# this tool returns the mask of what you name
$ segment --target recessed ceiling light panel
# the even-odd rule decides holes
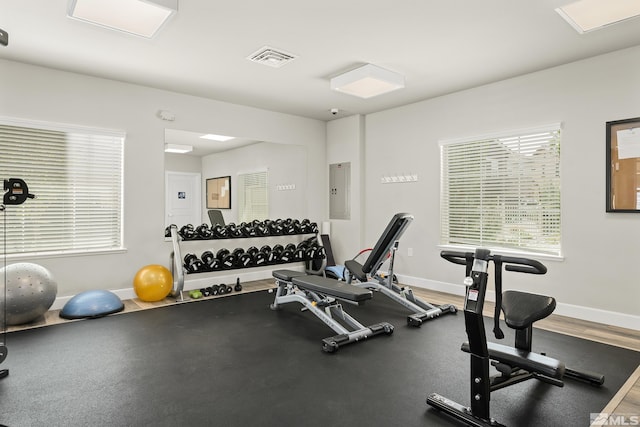
[[[152,38],[168,19],[178,10],[178,0],[70,0],[68,11],[69,17],[107,28],[125,32],[148,38]]]
[[[235,138],[236,137],[213,134],[207,134],[200,136],[201,137],[199,138],[211,140],[224,142]]]
[[[189,145],[167,143],[166,145],[165,143],[165,152],[170,153],[184,154],[193,151],[193,147]]]
[[[404,76],[400,74],[381,68],[372,64],[368,64],[353,70],[345,73],[331,79],[331,89],[366,99],[399,89],[404,88],[405,85]]]
[[[579,0],[556,9],[556,12],[581,34],[592,31],[639,16],[640,14],[640,1],[636,0]]]

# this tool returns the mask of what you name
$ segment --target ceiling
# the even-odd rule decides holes
[[[9,47],[0,47],[0,58],[29,63],[322,120],[329,120],[354,114],[367,114],[536,71],[640,44],[640,19],[633,19],[593,32],[580,35],[553,10],[573,0],[347,0],[326,0],[315,2],[296,0],[242,0],[231,2],[207,0],[180,0],[178,12],[154,38],[147,39],[109,30],[66,17],[68,0],[0,0],[0,27],[9,33]],[[329,78],[366,63],[371,63],[405,75],[406,88],[366,100],[330,91]],[[245,59],[264,45],[297,55],[296,59],[280,68],[272,68]]]
[[[262,142],[257,140],[249,139],[241,137],[236,137],[227,141],[214,141],[201,138],[204,135],[200,132],[195,132],[173,129],[165,129],[165,143],[170,144],[184,145],[191,146],[193,150],[185,154],[190,156],[201,157],[212,154],[230,150]]]

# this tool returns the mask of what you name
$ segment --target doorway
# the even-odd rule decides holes
[[[191,224],[198,227],[202,222],[202,207],[201,174],[197,173],[193,173],[165,171],[165,227],[174,223],[179,228],[187,224]]]

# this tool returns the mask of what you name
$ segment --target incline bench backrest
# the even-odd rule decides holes
[[[414,218],[413,215],[406,213],[399,213],[395,214],[363,265],[362,270],[366,274],[377,271],[385,261],[389,252],[395,243],[401,236]]]

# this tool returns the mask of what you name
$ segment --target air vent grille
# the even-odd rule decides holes
[[[297,58],[297,56],[293,54],[277,49],[271,47],[265,46],[247,57],[251,61],[262,64],[272,67],[277,68],[281,67]]]

